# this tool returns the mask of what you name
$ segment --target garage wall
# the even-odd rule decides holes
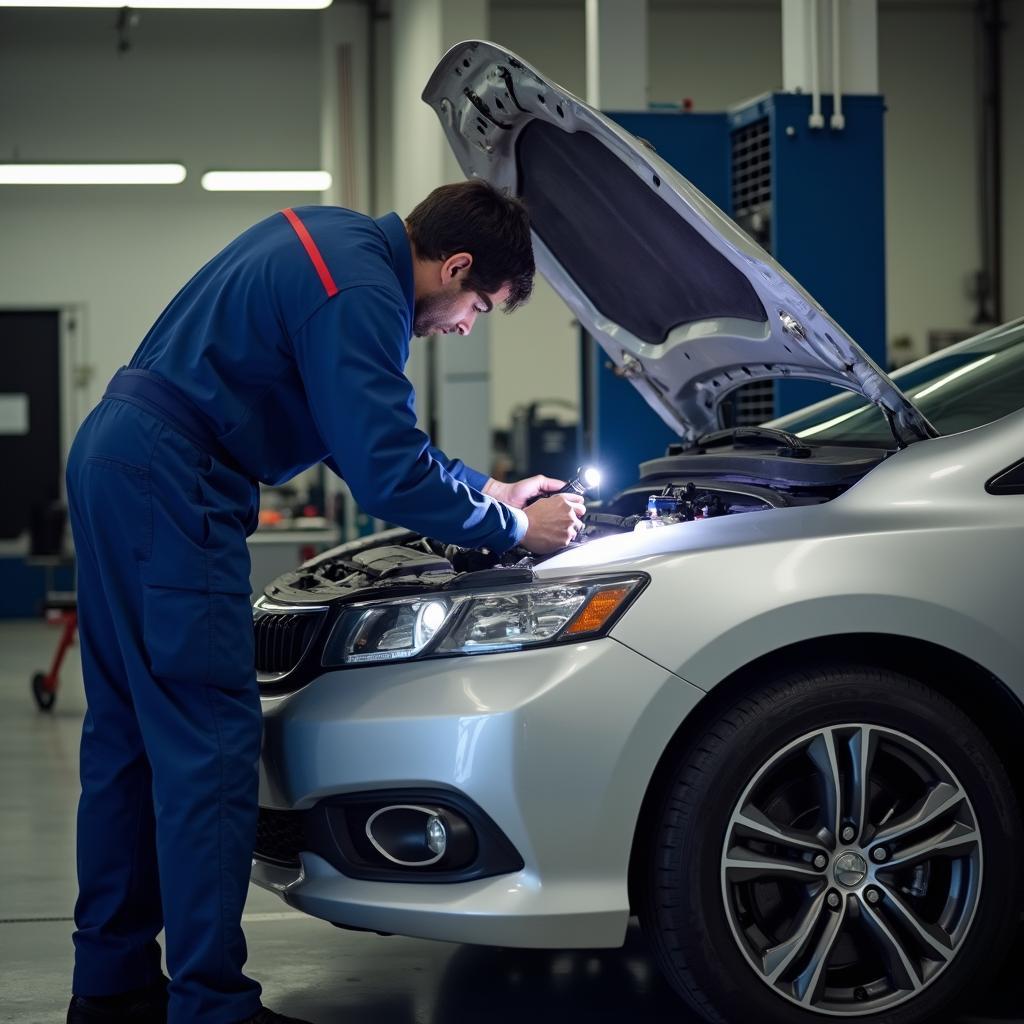
[[[692,99],[696,111],[721,111],[759,94],[782,88],[781,3],[745,0],[686,0],[668,5],[653,0],[650,11],[648,52],[651,102],[679,102],[686,98]]]
[[[0,10],[0,156],[28,161],[181,161],[190,172],[185,184],[173,187],[5,188],[0,191],[0,306],[35,307],[82,303],[90,361],[97,367],[80,404],[84,410],[96,402],[111,374],[126,361],[160,310],[197,267],[242,229],[279,208],[318,200],[311,194],[215,194],[200,189],[200,174],[210,168],[302,168],[319,166],[319,52],[316,13],[142,12],[129,53],[117,54],[116,11],[36,11]]]
[[[1008,318],[1024,315],[1024,184],[1024,64],[1019,57],[1024,51],[1024,0],[1009,0],[1005,14],[1007,29],[1004,39],[1004,81],[1003,86],[1005,110],[1003,215],[1004,219],[1004,315]]]
[[[970,3],[921,3],[880,8],[880,88],[886,99],[886,199],[888,332],[891,350],[893,339],[910,336],[913,355],[924,354],[929,328],[967,328],[975,312],[967,293],[970,277],[980,266],[979,188],[976,54],[979,41],[975,28],[975,14]]]

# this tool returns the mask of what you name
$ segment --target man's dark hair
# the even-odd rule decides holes
[[[505,311],[510,312],[527,300],[531,294],[535,270],[528,215],[523,201],[479,178],[437,187],[408,215],[407,222],[409,234],[418,256],[428,260],[444,260],[455,253],[468,251],[474,258],[464,283],[465,288],[489,294],[497,293],[506,284],[510,285],[509,295],[504,304]]]

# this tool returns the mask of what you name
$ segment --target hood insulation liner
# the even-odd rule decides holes
[[[721,317],[766,322],[765,310],[745,275],[709,244],[604,144],[583,130],[570,134],[542,120],[534,120],[523,129],[517,141],[518,189],[527,206],[535,232],[601,313],[647,343],[660,344],[677,325]]]

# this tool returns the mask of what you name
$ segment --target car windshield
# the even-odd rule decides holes
[[[941,434],[952,434],[990,422],[1024,407],[1024,319],[997,328],[894,372],[892,378]],[[771,425],[788,431],[802,438],[822,442],[889,447],[893,442],[892,435],[879,408],[858,396],[845,394],[772,421]]]

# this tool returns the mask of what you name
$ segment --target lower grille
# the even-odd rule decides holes
[[[287,613],[267,612],[260,614],[258,610],[253,624],[255,630],[256,670],[261,673],[282,674],[290,671],[296,666],[308,647],[322,621],[323,613]]]
[[[300,867],[299,853],[307,848],[304,826],[304,811],[283,811],[260,808],[259,813],[254,854],[258,858],[291,867]]]

